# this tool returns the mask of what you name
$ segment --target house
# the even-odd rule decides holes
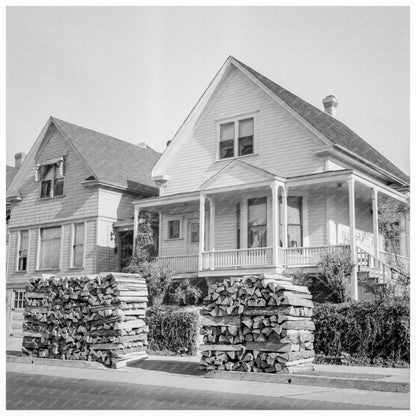
[[[9,246],[7,264],[8,333],[16,335],[21,324],[25,283],[31,278],[45,274],[64,275],[90,274],[106,271],[119,271],[127,262],[132,250],[132,231],[133,201],[158,195],[158,189],[151,180],[150,173],[160,154],[144,144],[136,145],[51,117],[41,132],[8,188],[6,197],[11,209],[8,225],[9,233]]]
[[[147,210],[159,214],[159,260],[173,271],[176,277],[204,277],[210,280],[249,273],[294,271],[299,268],[315,268],[324,252],[347,252],[354,262],[353,283],[354,298],[358,297],[357,273],[374,279],[391,277],[393,271],[382,257],[383,242],[378,229],[378,199],[383,196],[404,202],[409,188],[409,177],[344,124],[336,118],[337,100],[331,94],[323,100],[324,111],[311,105],[231,56],[226,61],[184,122],[152,170],[152,178],[160,189],[160,196],[134,202],[136,223],[140,210]],[[402,256],[409,256],[407,223],[399,239]]]

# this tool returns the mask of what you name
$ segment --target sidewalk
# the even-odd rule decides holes
[[[14,340],[13,343],[7,343],[7,350],[16,354],[7,356],[7,372],[88,380],[95,380],[161,387],[189,389],[195,391],[218,392],[276,398],[281,397],[317,401],[355,405],[371,405],[389,408],[408,409],[410,405],[409,393],[404,390],[370,391],[362,389],[352,388],[351,381],[359,376],[358,381],[364,384],[390,382],[409,385],[410,373],[408,369],[397,369],[317,365],[315,375],[290,375],[291,382],[287,381],[289,374],[276,383],[277,375],[253,373],[212,372],[208,374],[200,371],[198,365],[199,357],[178,357],[152,356],[148,359],[117,370],[108,369],[95,363],[93,368],[85,368],[85,363],[73,361],[65,362],[50,360],[34,359],[31,365],[29,359],[18,356],[18,341]],[[46,361],[53,363],[46,365]]]

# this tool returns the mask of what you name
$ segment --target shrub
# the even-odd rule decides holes
[[[170,290],[168,301],[180,306],[197,305],[201,304],[204,296],[207,292],[207,287],[205,279],[192,279],[192,281],[185,279],[183,280],[179,280],[173,281],[171,285]]]
[[[409,305],[403,302],[401,298],[338,304],[324,304],[316,306],[313,318],[316,327],[315,336],[315,350],[317,354],[334,357],[339,357],[346,353],[352,357],[371,364],[380,363],[389,363],[410,362],[410,326]]]
[[[188,312],[173,309],[172,307],[168,308],[163,307],[163,309],[150,309],[147,313],[147,319],[149,328],[148,341],[148,350],[161,351],[179,354],[185,354],[194,355],[196,352],[196,346],[198,326],[198,314],[195,312]]]
[[[316,277],[323,280],[321,283],[326,285],[333,294],[335,302],[341,303],[350,300],[351,286],[351,273],[353,266],[350,258],[349,253],[326,253],[321,257],[321,261],[318,265],[321,270],[321,274]]]

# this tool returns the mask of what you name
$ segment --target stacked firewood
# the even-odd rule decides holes
[[[80,360],[97,361],[114,368],[122,367],[131,359],[147,358],[146,351],[148,328],[144,320],[148,293],[145,279],[137,275],[115,273],[103,274],[96,276],[54,277],[33,279],[26,285],[22,353],[26,355],[47,358],[56,358],[70,360]]]
[[[272,276],[254,275],[238,278],[233,278],[211,285],[201,311],[202,317],[202,325],[201,332],[204,344],[201,348],[201,367],[210,370],[217,370],[290,373],[312,370],[314,357],[313,344],[313,332],[315,328],[311,318],[313,310],[312,296],[306,287],[292,284],[289,278],[278,275]]]

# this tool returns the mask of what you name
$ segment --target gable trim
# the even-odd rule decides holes
[[[285,181],[285,179],[275,175],[270,172],[247,163],[237,159],[230,162],[217,172],[215,173],[208,179],[200,185],[199,190],[205,190],[220,177],[229,171],[235,166],[239,166],[244,169],[250,170],[255,173],[265,178],[265,180],[273,180],[277,179],[283,182]]]

